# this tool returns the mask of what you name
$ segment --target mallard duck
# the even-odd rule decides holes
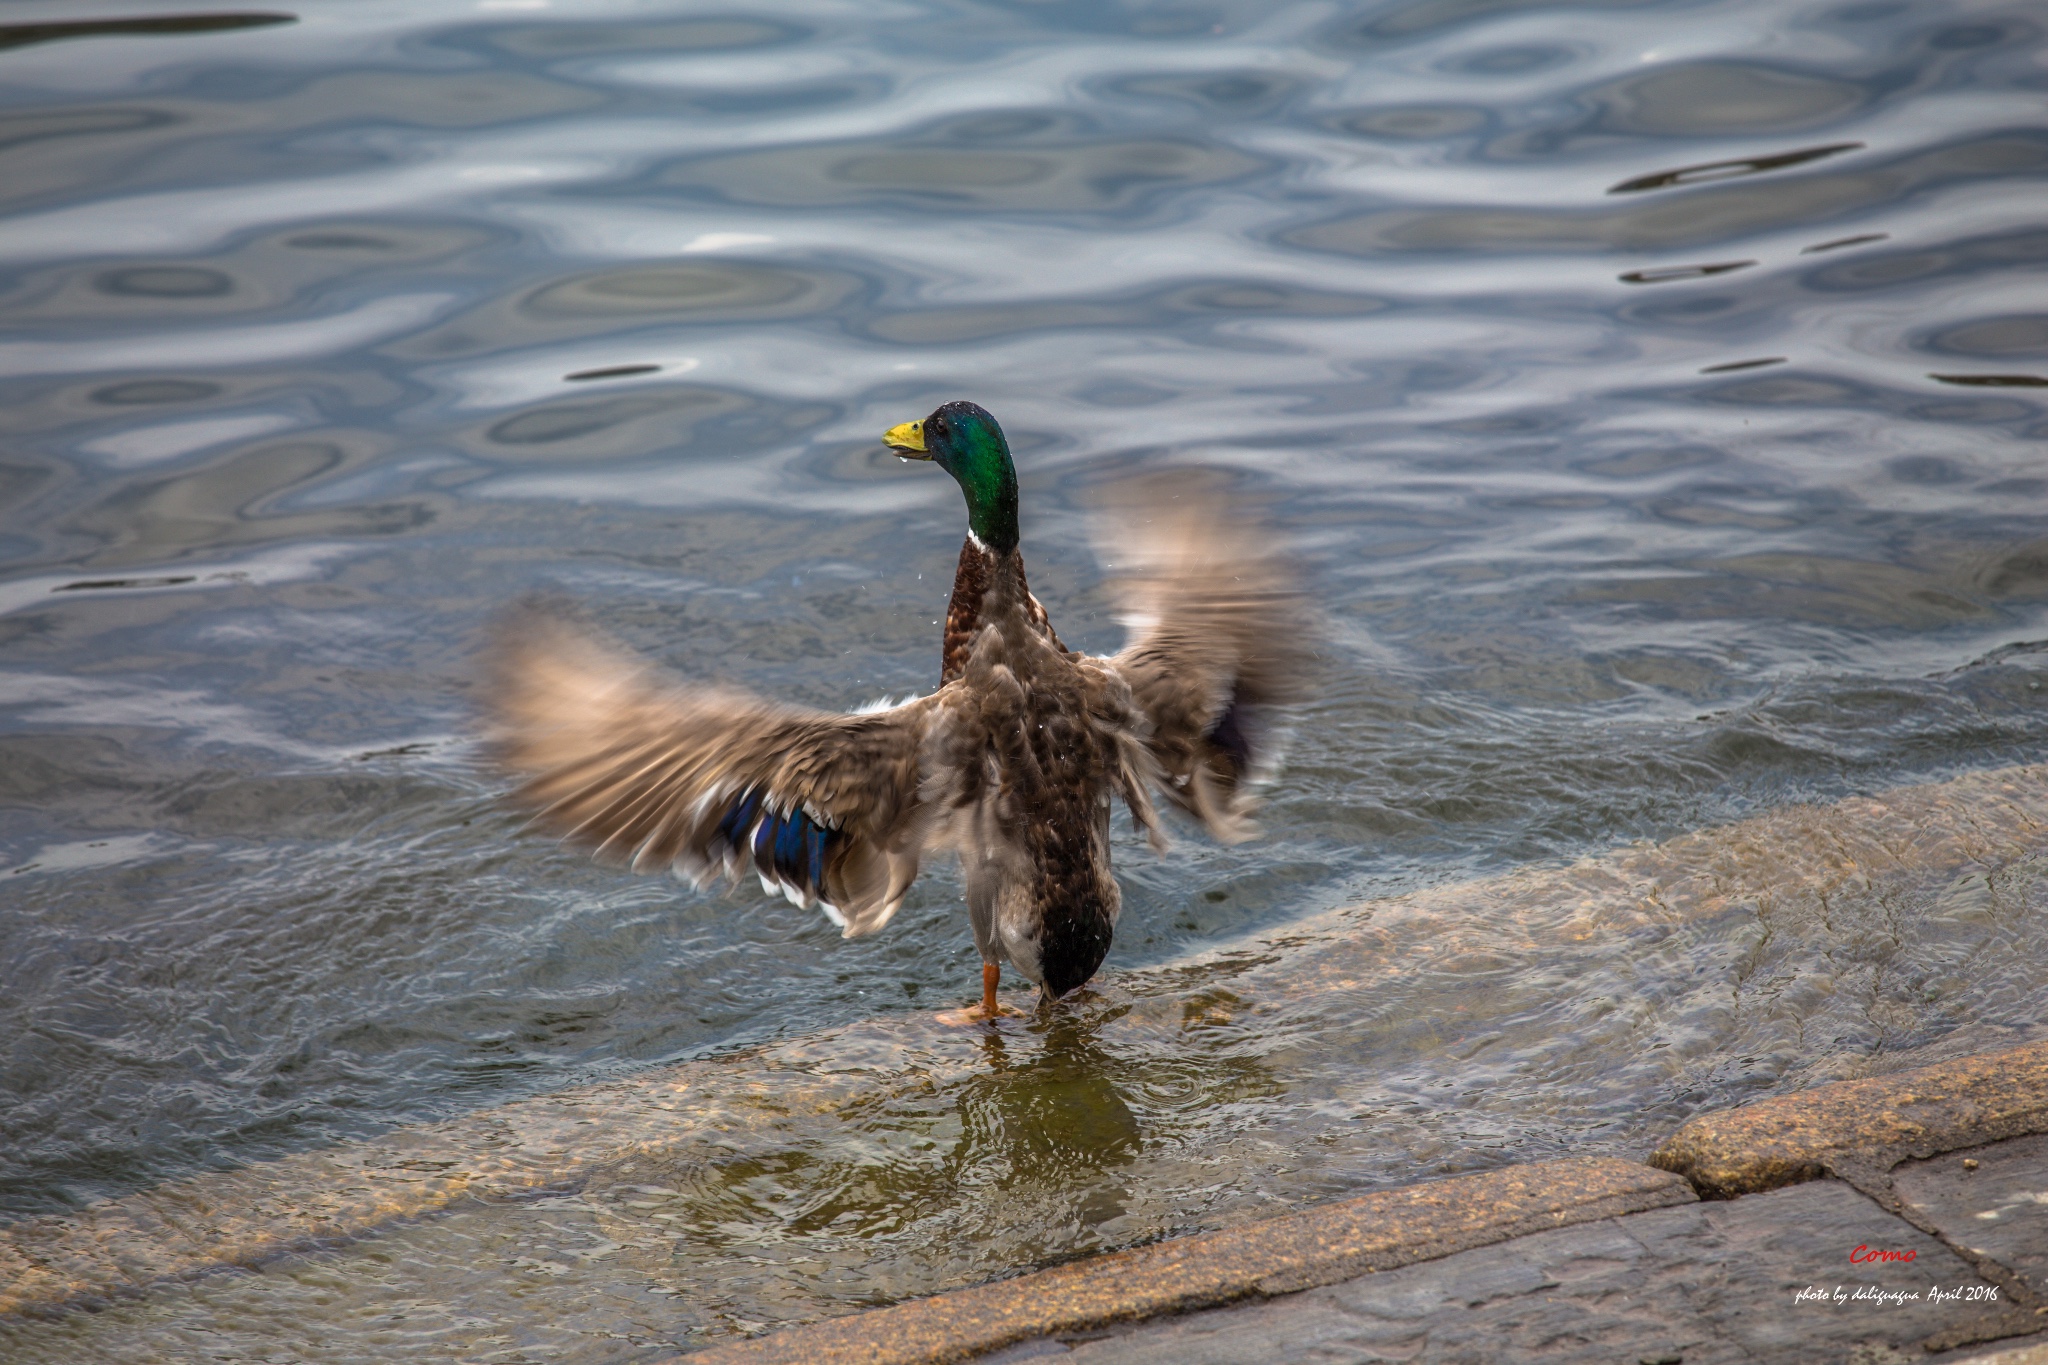
[[[961,858],[970,923],[984,963],[982,1003],[953,1017],[992,1020],[1004,963],[1056,1000],[1089,981],[1108,953],[1121,902],[1109,855],[1112,798],[1120,798],[1156,850],[1166,850],[1153,789],[1230,843],[1252,834],[1250,786],[1270,775],[1278,756],[1279,709],[1300,699],[1313,647],[1302,601],[1267,537],[1188,472],[1122,488],[1111,500],[1117,528],[1110,540],[1130,643],[1110,658],[1068,650],[1028,586],[1019,541],[1017,481],[1010,451],[995,417],[964,400],[888,430],[883,442],[904,459],[936,463],[960,484],[969,516],[944,627],[939,687],[914,701],[844,714],[796,708],[725,688],[662,679],[643,664],[563,625],[528,622],[505,633],[493,693],[502,761],[525,779],[515,796],[551,828],[646,870],[669,868],[696,883],[757,873],[764,889],[821,909],[850,939],[879,931],[895,915],[926,856],[949,849]]]

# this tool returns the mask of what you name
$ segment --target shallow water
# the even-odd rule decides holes
[[[853,944],[787,904],[628,878],[517,832],[470,740],[475,651],[494,612],[538,594],[688,672],[835,708],[930,686],[961,509],[949,482],[883,454],[876,433],[956,396],[993,409],[1018,449],[1033,583],[1071,644],[1116,645],[1085,530],[1090,486],[1105,476],[1183,460],[1224,468],[1298,540],[1332,624],[1331,669],[1256,843],[1218,850],[1187,829],[1166,861],[1119,835],[1126,908],[1104,982],[1351,901],[2048,752],[2048,476],[2039,453],[2048,383],[2043,22],[2023,4],[851,5],[323,4],[282,23],[82,30],[72,6],[15,5],[0,28],[0,881],[0,1215],[18,1219],[643,1067],[959,1004],[979,983],[952,876],[930,874],[887,935]],[[897,1093],[698,1168],[620,1176],[542,1204],[466,1209],[355,1248],[178,1289],[103,1314],[0,1329],[9,1358],[350,1358],[635,1359],[720,1334],[937,1289],[1343,1190],[1566,1151],[1642,1152],[1680,1116],[2041,1016],[2042,896],[2026,867],[1908,886],[1759,943],[1754,916],[1730,916],[1634,952],[1604,944],[1418,976],[1330,1015],[1131,1031],[1083,1003],[910,1101]],[[1686,1051],[1684,1076],[1639,1061],[1659,1041]]]

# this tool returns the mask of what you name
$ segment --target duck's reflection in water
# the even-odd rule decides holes
[[[721,1306],[735,1298],[787,1306],[789,1320],[930,1294],[986,1280],[990,1263],[1022,1271],[1190,1230],[1210,1215],[1209,1199],[1159,1199],[1157,1188],[1211,1187],[1218,1164],[1236,1170],[1250,1154],[1213,1141],[1220,1110],[1259,1106],[1284,1087],[1226,1028],[1207,1023],[1190,1031],[1178,1017],[1137,1023],[1128,997],[1084,989],[1049,1012],[975,1031],[964,1051],[955,1032],[941,1049],[902,1053],[894,1078],[826,1111],[784,1114],[746,1136],[734,1129],[700,1147],[634,1162],[595,1180],[577,1203],[603,1234],[608,1267],[646,1276],[682,1304],[691,1329],[731,1331]]]
[[[957,1180],[971,1180],[976,1172],[1002,1171],[998,1185],[1040,1184],[1074,1192],[1082,1182],[1132,1164],[1143,1148],[1143,1126],[1119,1086],[1131,1064],[1098,1044],[1094,1021],[1069,1010],[1055,1010],[1032,1048],[1014,1045],[995,1029],[981,1041],[988,1070],[966,1081],[958,1091],[959,1137],[946,1164]],[[1083,1223],[1098,1223],[1124,1212],[1122,1184],[1097,1180],[1078,1215]]]

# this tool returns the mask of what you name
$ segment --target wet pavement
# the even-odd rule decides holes
[[[2034,1308],[1945,1244],[1953,1240],[1992,1241],[2034,1268],[2023,1281],[2036,1296],[2048,1285],[2037,1272],[2048,1251],[2048,1230],[2030,1196],[2048,1192],[2048,1146],[2030,1138],[1978,1150],[1979,1170],[1965,1173],[1959,1156],[1915,1177],[1917,1194],[1941,1208],[1934,1237],[1841,1181],[1823,1180],[1730,1201],[1703,1202],[1559,1229],[1278,1299],[1204,1312],[1091,1339],[1037,1340],[973,1358],[982,1364],[1057,1357],[1081,1365],[1258,1365],[1263,1362],[1446,1362],[1599,1361],[1716,1365],[1756,1362],[1850,1362],[1879,1365],[1980,1354],[1959,1348],[2042,1326]],[[2006,1238],[1984,1236],[1983,1213],[2004,1208]],[[1911,1260],[1850,1261],[1862,1249]]]
[[[1878,1078],[1847,1082],[1693,1121],[1643,1166],[1615,1160],[1554,1162],[1384,1191],[1347,1203],[711,1350],[689,1357],[699,1365],[934,1365],[970,1359],[986,1365],[1057,1358],[1083,1365],[1260,1365],[1284,1362],[1632,1361],[1645,1365],[1823,1362],[1863,1365],[1962,1359],[2048,1341],[2048,1044],[2038,1044]],[[1811,1176],[1792,1171],[1769,1139],[1742,1154],[1738,1137],[1827,1130],[1828,1140]],[[1685,1167],[1717,1141],[1709,1188],[1736,1183],[1759,1192],[1705,1201],[1666,1167]]]

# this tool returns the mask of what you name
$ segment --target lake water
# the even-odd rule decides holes
[[[980,979],[951,870],[929,873],[888,933],[856,943],[786,903],[622,875],[518,830],[474,744],[475,654],[496,612],[530,597],[562,604],[680,671],[835,709],[930,687],[963,509],[950,481],[885,454],[878,432],[963,396],[994,411],[1018,452],[1031,580],[1069,644],[1106,651],[1120,641],[1088,543],[1089,490],[1106,477],[1184,461],[1220,468],[1294,538],[1330,620],[1329,672],[1255,843],[1222,850],[1186,827],[1165,860],[1118,833],[1125,908],[1104,986],[1359,900],[1566,859],[1753,813],[2048,756],[2048,122],[2048,24],[2026,3],[1208,3],[330,3],[195,24],[25,0],[0,35],[0,1218],[19,1220],[582,1083],[963,1004]],[[1440,977],[1274,1031],[1224,1012],[1197,1030],[1117,1030],[1101,1002],[1008,1030],[985,1066],[645,1185],[668,1230],[658,1255],[620,1229],[639,1216],[588,1192],[435,1218],[360,1244],[0,1333],[10,1360],[632,1360],[1373,1185],[1569,1152],[1644,1153],[1686,1115],[2041,1018],[2048,891],[1979,877],[1902,891],[1869,914],[1772,938],[1736,914],[1645,954],[1626,990],[1631,1026],[1595,1025],[1571,954]],[[1675,1039],[1683,1065],[1637,1065]]]

